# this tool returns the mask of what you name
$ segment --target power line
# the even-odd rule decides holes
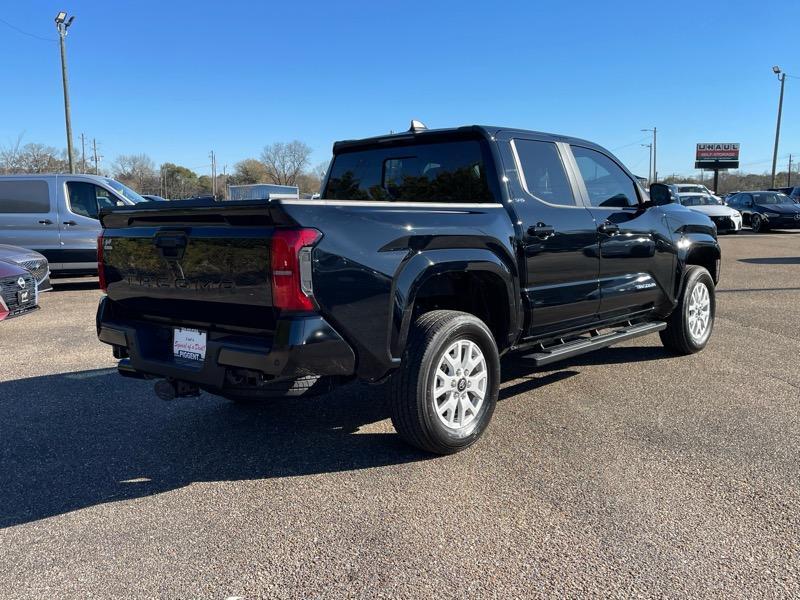
[[[641,143],[641,142],[649,140],[651,136],[648,135],[634,142],[613,148],[610,150],[613,152]]]
[[[0,22],[19,33],[24,35],[38,40],[50,42],[54,43],[58,41],[57,39],[39,36],[25,31],[19,28],[5,20],[0,17]]]

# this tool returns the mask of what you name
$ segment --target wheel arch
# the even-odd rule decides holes
[[[522,320],[518,280],[513,262],[507,262],[488,249],[460,249],[436,250],[414,254],[403,266],[394,280],[392,293],[393,305],[392,330],[390,334],[390,354],[395,361],[400,358],[407,342],[410,326],[418,315],[429,310],[442,309],[459,310],[470,313],[483,320],[492,332],[500,352],[512,346],[519,334]]]
[[[677,298],[682,288],[687,266],[692,265],[700,266],[706,268],[710,273],[715,285],[719,282],[721,271],[721,249],[716,241],[711,242],[707,241],[694,241],[687,249],[684,255],[681,259],[681,276],[678,281],[679,284],[676,290],[676,296]]]

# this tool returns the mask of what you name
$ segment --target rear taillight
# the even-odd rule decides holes
[[[271,242],[271,262],[273,306],[278,309],[304,311],[314,310],[311,256],[312,247],[321,237],[321,233],[315,229],[279,229],[274,232]]]
[[[103,248],[104,234],[101,232],[97,239],[97,263],[99,282],[100,289],[105,292],[107,291],[107,286],[105,274]]]

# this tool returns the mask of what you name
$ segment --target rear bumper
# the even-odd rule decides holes
[[[312,375],[325,376],[349,376],[355,372],[355,356],[351,348],[335,330],[319,315],[295,316],[278,320],[274,336],[270,338],[209,332],[205,359],[194,364],[175,360],[172,354],[172,327],[148,322],[116,322],[112,317],[107,298],[102,298],[97,315],[97,331],[99,340],[115,347],[115,356],[128,357],[124,364],[125,375],[138,374],[187,381],[209,389],[223,390],[228,386],[230,374],[241,370],[262,373],[269,382]]]

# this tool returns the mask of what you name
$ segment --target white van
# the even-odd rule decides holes
[[[99,210],[106,207],[137,204],[146,200],[129,188],[110,178],[84,174],[32,174],[0,176],[0,243],[15,245],[34,250],[44,255],[49,260],[51,272],[63,274],[94,274],[97,270],[96,256],[97,238],[101,229],[98,219]]]

